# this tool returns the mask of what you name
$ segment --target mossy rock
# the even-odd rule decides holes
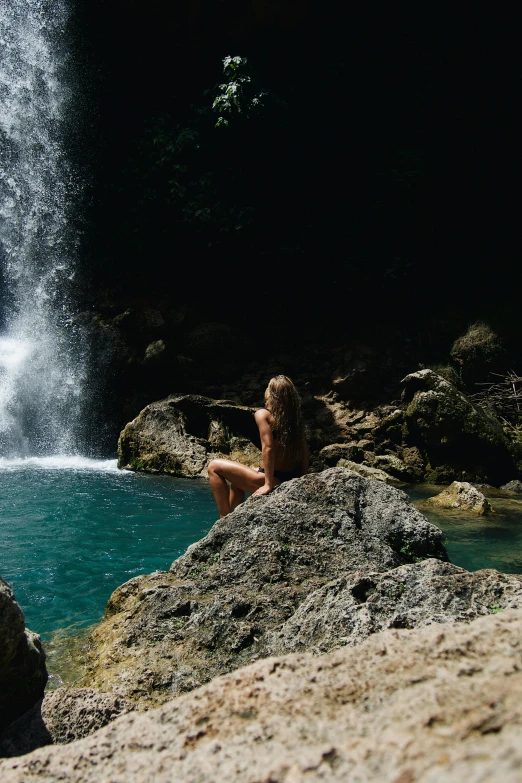
[[[500,423],[494,416],[478,407],[462,392],[432,370],[426,369],[407,376],[403,381],[404,386],[403,399],[407,405],[406,412],[409,444],[417,446],[427,462],[426,480],[446,481],[461,478],[471,481],[485,481],[496,486],[516,474],[510,443]]]
[[[460,367],[462,379],[469,388],[473,388],[474,384],[488,380],[489,372],[501,372],[504,368],[506,356],[502,342],[496,333],[485,323],[478,322],[471,325],[465,333],[454,342],[450,353],[451,357]]]

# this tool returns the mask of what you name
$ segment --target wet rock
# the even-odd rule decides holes
[[[459,482],[455,481],[446,489],[438,495],[427,499],[427,503],[441,508],[466,510],[478,515],[483,515],[489,513],[493,510],[487,498],[477,489],[467,482]]]
[[[45,664],[45,654],[38,635],[25,628],[24,616],[9,585],[0,577],[0,731],[30,708],[42,698],[48,675]]]
[[[497,486],[508,476],[516,474],[509,442],[498,420],[472,403],[468,397],[431,369],[425,369],[409,375],[402,382],[404,386],[403,398],[407,406],[405,416],[408,433],[408,445],[417,447],[425,456],[427,466],[425,479],[431,481],[445,481],[460,478],[471,481],[485,481]]]
[[[248,465],[258,466],[261,462],[258,431],[253,414],[253,409],[195,395],[175,395],[147,406],[121,433],[118,445],[118,466],[122,468],[190,477],[207,476],[207,464],[213,457],[221,456],[240,461]]]
[[[519,783],[522,764],[520,725],[522,721],[522,611],[509,610],[465,624],[437,625],[417,630],[389,630],[373,636],[355,648],[345,648],[324,656],[296,655],[264,660],[221,678],[156,710],[123,716],[94,735],[67,746],[43,748],[24,758],[0,762],[1,783],[30,783],[44,778],[49,783],[105,783],[119,781],[169,783],[173,780],[250,783],[259,780],[287,783],[311,780],[411,783],[482,783],[488,781]]]
[[[130,703],[120,697],[86,688],[60,688],[45,695],[44,699],[7,728],[0,738],[0,757],[10,757],[23,755],[39,747],[51,744],[64,744],[86,737],[114,720],[118,716],[131,711],[132,707]]]
[[[513,480],[500,487],[500,489],[512,492],[522,493],[522,481],[517,480]]]
[[[310,650],[324,653],[335,647],[359,644],[372,634],[390,628],[414,628],[444,622],[469,622],[473,619],[509,608],[522,609],[522,576],[502,574],[494,570],[471,572],[440,560],[429,559],[419,563],[404,565],[383,573],[360,572],[338,578],[308,596],[292,617],[277,631],[271,634],[267,645],[273,655]]]
[[[149,706],[194,688],[216,676],[266,655],[265,637],[268,632],[282,626],[312,592],[337,577],[356,570],[385,571],[416,558],[436,556],[447,560],[441,533],[422,516],[401,491],[338,467],[285,483],[267,496],[251,497],[234,512],[215,523],[208,535],[173,563],[170,572],[137,577],[117,589],[109,601],[104,619],[92,635],[89,672],[83,684],[112,692]]]

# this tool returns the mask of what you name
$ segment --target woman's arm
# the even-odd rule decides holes
[[[252,494],[259,495],[268,494],[274,487],[274,471],[275,459],[272,429],[270,422],[270,413],[265,409],[261,409],[255,412],[255,419],[259,429],[262,448],[262,461],[264,470],[265,484]]]

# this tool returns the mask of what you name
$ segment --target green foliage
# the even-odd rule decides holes
[[[408,544],[404,544],[399,550],[402,555],[412,562],[420,562],[427,557],[419,557],[411,548]]]
[[[223,235],[236,234],[249,225],[252,218],[253,208],[249,205],[237,203],[237,194],[229,194],[224,186],[221,172],[211,169],[219,157],[212,138],[213,125],[210,126],[204,111],[198,111],[187,124],[175,123],[169,115],[161,115],[151,122],[143,139],[135,159],[134,171],[137,194],[135,210],[135,224],[140,227],[159,224],[163,234],[172,236],[178,248],[185,236],[193,247],[204,243],[209,247],[221,241]]]
[[[223,59],[223,72],[228,81],[220,84],[218,88],[220,92],[216,95],[211,108],[220,115],[216,123],[216,127],[228,126],[231,120],[235,118],[249,118],[263,107],[263,100],[267,94],[266,90],[254,94],[252,78],[247,67],[247,59],[237,56],[233,57],[228,56]]]
[[[498,605],[494,605],[490,607],[490,613],[495,614],[500,612],[504,609],[500,606]]]
[[[397,600],[402,596],[406,589],[403,582],[399,582],[396,586],[393,586],[390,590],[390,596],[393,600]]]

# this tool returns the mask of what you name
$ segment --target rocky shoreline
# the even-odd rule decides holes
[[[48,779],[146,780],[151,768],[159,781],[175,773],[187,782],[201,775],[217,779],[262,780],[259,764],[269,764],[273,780],[308,779],[343,779],[349,770],[360,769],[368,780],[395,780],[406,771],[408,780],[428,780],[435,752],[448,757],[439,769],[453,781],[453,765],[464,763],[467,777],[478,781],[488,764],[467,758],[474,737],[486,739],[490,763],[501,764],[508,781],[518,758],[512,730],[519,719],[511,706],[518,683],[515,636],[522,629],[522,577],[489,570],[471,573],[448,562],[440,531],[424,518],[401,490],[339,466],[290,481],[267,496],[249,499],[176,560],[169,571],[133,578],[110,597],[104,618],[91,635],[87,675],[78,687],[36,694],[34,706],[6,728],[0,738],[0,756],[17,758],[0,760],[0,774],[5,782],[31,780],[44,765]],[[511,680],[493,707],[483,679],[501,665]],[[326,731],[328,745],[307,768],[302,756],[320,745],[319,728],[333,711],[344,718]],[[359,753],[367,741],[376,749],[387,735],[387,748],[364,760]],[[443,708],[439,705],[439,676],[445,681]],[[402,719],[393,707],[393,703],[409,705]],[[279,671],[292,677],[280,692]],[[365,730],[369,704],[377,711]],[[261,683],[265,696],[258,702],[256,683]],[[396,776],[381,777],[386,763]],[[297,722],[285,720],[284,715],[301,715]],[[469,712],[482,717],[473,723]],[[413,753],[416,741],[424,743]]]
[[[375,635],[355,648],[343,648],[325,656],[297,655],[266,659],[224,676],[155,710],[125,715],[89,737],[66,746],[45,747],[25,757],[0,761],[0,773],[5,783],[36,781],[83,783],[137,783],[181,781],[238,781],[242,783],[364,780],[385,783],[480,783],[485,780],[519,783],[522,760],[520,741],[522,670],[521,645],[522,611],[511,610],[464,624],[434,625],[418,630],[391,630]]]
[[[258,781],[342,780],[353,771],[366,780],[432,781],[436,763],[440,780],[481,780],[495,766],[509,782],[521,760],[512,734],[520,718],[512,696],[520,691],[517,633],[522,629],[522,577],[491,570],[469,572],[450,563],[440,534],[399,488],[412,482],[454,483],[428,503],[477,515],[495,513],[479,488],[490,484],[514,493],[522,489],[522,449],[491,410],[477,404],[456,379],[427,367],[406,375],[400,383],[401,397],[390,404],[365,404],[359,394],[372,386],[371,365],[349,359],[349,368],[338,367],[329,389],[302,383],[303,410],[311,451],[310,474],[283,484],[267,496],[252,497],[213,527],[166,571],[137,577],[120,586],[108,600],[104,617],[83,646],[84,674],[74,688],[63,687],[45,695],[45,655],[37,635],[24,630],[22,614],[9,587],[0,582],[5,683],[0,730],[0,774],[6,783],[33,779],[44,766],[48,780],[150,780],[150,769],[158,781],[171,778]],[[257,466],[262,456],[253,414],[267,373],[243,377],[239,404],[237,390],[226,397],[176,393],[145,406],[122,430],[118,444],[119,468],[185,477],[205,477],[208,461],[217,455]],[[146,347],[146,366],[166,360],[166,346],[159,343]],[[477,740],[488,743],[487,755],[477,762],[473,749]],[[495,685],[496,671],[503,671],[506,679]]]
[[[394,484],[423,482],[446,483],[453,481],[477,482],[498,486],[522,476],[522,452],[517,442],[509,439],[500,422],[493,414],[477,406],[465,393],[433,370],[424,369],[408,375],[402,380],[402,399],[394,405],[383,405],[370,410],[358,409],[335,393],[303,397],[303,409],[311,450],[311,470],[316,472],[331,467],[346,467],[364,476]],[[255,408],[197,395],[173,395],[147,406],[123,430],[118,441],[118,466],[122,468],[189,477],[206,476],[206,466],[212,457],[223,456],[255,466],[260,464],[260,443],[253,416]]]

